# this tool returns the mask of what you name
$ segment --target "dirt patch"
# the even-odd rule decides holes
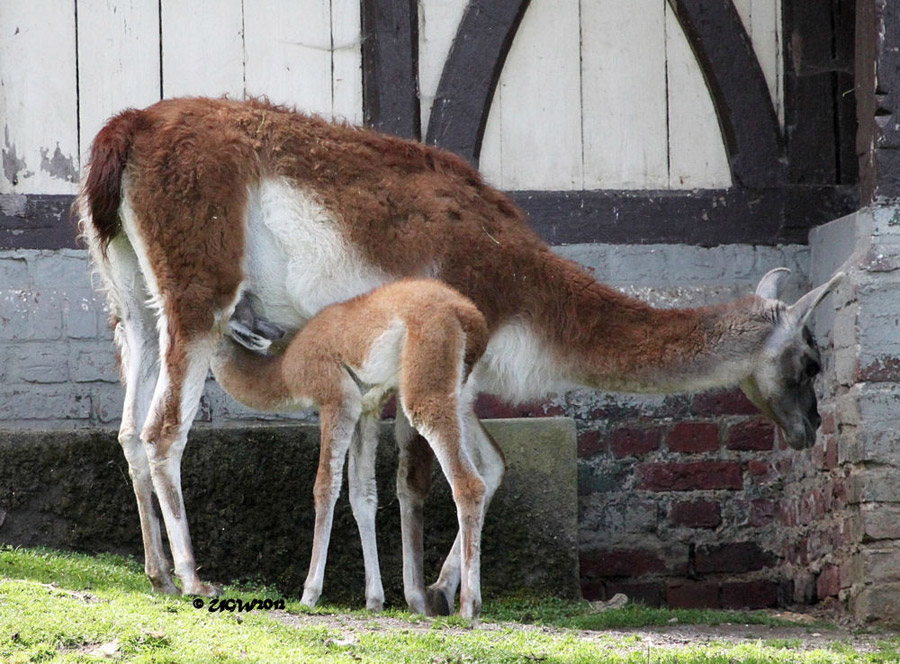
[[[606,643],[622,641],[621,650],[675,650],[719,643],[734,645],[762,643],[780,643],[795,650],[832,649],[836,647],[850,647],[858,653],[876,652],[885,635],[863,633],[843,627],[825,629],[813,625],[779,626],[732,624],[715,625],[681,625],[674,623],[668,626],[594,631],[572,630],[536,625],[484,622],[469,628],[440,624],[439,629],[446,634],[462,634],[474,629],[490,632],[508,630],[534,631],[549,634],[577,634],[581,639]],[[342,633],[334,642],[340,645],[354,643],[360,634],[393,631],[425,633],[435,628],[436,619],[423,617],[416,622],[375,614],[368,616],[337,614],[291,614],[284,611],[274,611],[269,614],[283,624],[298,627],[321,626]],[[816,619],[798,614],[772,614],[777,616],[799,621]]]

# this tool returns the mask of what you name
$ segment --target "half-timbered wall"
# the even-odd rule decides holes
[[[99,2],[40,0],[0,5],[0,113],[5,127],[0,195],[25,194],[29,199],[6,199],[0,225],[0,246],[44,248],[75,245],[63,214],[76,183],[89,142],[105,119],[119,110],[178,95],[263,95],[305,110],[426,140],[460,153],[479,164],[489,181],[512,193],[550,243],[597,242],[629,243],[670,242],[694,244],[804,242],[809,228],[855,208],[855,162],[852,146],[850,21],[842,1],[812,12],[801,2],[776,0],[431,0],[262,0],[250,3],[233,0],[107,0]]]
[[[84,1],[65,3],[63,12],[59,0],[41,0],[33,2],[0,2],[0,114],[4,128],[2,194],[74,194],[79,172],[92,138],[108,117],[127,107],[144,107],[162,98],[186,95],[266,95],[274,102],[291,104],[305,111],[358,123],[362,122],[362,98],[359,3],[355,0],[259,0],[248,4],[237,0]]]
[[[608,2],[533,0],[525,13],[506,60],[492,104],[481,151],[481,169],[500,188],[557,190],[602,189],[717,188],[731,185],[731,176],[716,114],[701,71],[671,6],[664,0],[612,0]],[[419,8],[419,76],[422,126],[426,126],[445,60],[468,2],[464,0],[423,3]],[[783,115],[780,0],[738,0],[735,4],[753,44],[776,108]]]
[[[156,2],[79,2],[62,13],[51,3],[5,3],[0,10],[0,24],[8,32],[2,42],[2,113],[5,129],[3,193],[71,194],[88,143],[106,118],[124,107],[147,105],[164,96],[261,94],[308,111],[359,122],[362,117],[360,13],[356,0],[242,3],[238,0],[187,2],[163,0]],[[614,0],[607,2],[535,0],[524,14],[495,92],[481,151],[483,172],[500,188],[539,190],[713,188],[730,186],[732,180],[715,112],[703,76],[671,7],[665,0]],[[438,0],[420,3],[418,15],[421,126],[427,126],[434,94],[468,0]],[[780,1],[738,0],[736,4],[759,59],[776,109],[782,109]]]

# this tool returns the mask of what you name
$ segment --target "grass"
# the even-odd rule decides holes
[[[573,663],[577,662],[727,664],[738,662],[801,662],[805,664],[900,661],[900,640],[886,640],[875,652],[859,653],[850,642],[836,641],[828,648],[810,650],[803,647],[801,627],[796,638],[738,643],[703,643],[676,649],[656,647],[646,634],[586,633],[582,630],[626,629],[667,624],[784,624],[764,614],[702,611],[666,611],[631,605],[619,610],[594,614],[590,603],[528,598],[510,598],[485,604],[483,630],[458,617],[429,620],[394,609],[380,615],[328,606],[309,611],[293,600],[286,600],[286,613],[332,615],[326,620],[302,619],[289,626],[267,611],[212,613],[194,608],[191,597],[165,597],[153,594],[140,566],[132,560],[106,555],[95,556],[8,547],[0,549],[0,662],[38,662],[372,662],[445,664],[526,662]],[[226,587],[225,596],[234,599],[281,599],[272,587]]]

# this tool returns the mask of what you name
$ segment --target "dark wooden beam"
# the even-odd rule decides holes
[[[421,127],[418,91],[418,21],[416,0],[362,0],[362,20],[363,104],[365,123],[374,129],[406,138],[421,139]]]
[[[722,190],[607,190],[582,192],[552,191],[514,191],[509,194],[529,215],[531,224],[550,244],[593,243],[624,244],[668,243],[707,246],[722,244],[746,244],[773,245],[787,242],[804,244],[812,227],[850,213],[858,207],[857,189],[853,187],[813,186],[790,186],[763,190],[734,189]],[[67,214],[72,196],[2,196],[3,213],[0,217],[0,249],[54,249],[80,246],[76,239],[77,229]]]
[[[434,102],[425,138],[427,143],[441,146],[462,156],[477,166],[485,127],[495,88],[517,29],[529,4],[529,0],[470,0],[459,27],[452,47],[444,66]]]
[[[827,2],[811,3],[806,0],[785,0],[783,5],[785,134],[789,182],[804,184],[856,183],[859,179],[855,153],[856,102],[853,90],[853,46],[855,17],[854,0],[831,0]]]
[[[751,41],[731,0],[670,0],[702,71],[709,89],[722,132],[734,182],[737,187],[762,188],[773,186],[783,181],[782,144],[777,118],[763,73],[753,50]]]
[[[705,246],[724,244],[774,245],[784,243],[808,243],[808,232],[812,227],[850,213],[858,207],[856,187],[815,187],[783,187],[759,190],[742,189],[712,190],[644,190],[555,192],[522,191],[510,192],[513,199],[529,214],[532,225],[550,244],[592,243],[631,244],[666,243]]]
[[[900,9],[895,2],[887,0],[857,0],[855,69],[856,75],[857,114],[859,125],[857,140],[857,151],[859,156],[861,197],[864,205],[879,197],[900,198],[900,90],[900,53],[896,46],[900,41]]]
[[[0,196],[0,250],[15,249],[54,249],[78,247],[76,223],[70,218],[69,211],[74,197],[66,195],[33,195],[11,194]]]

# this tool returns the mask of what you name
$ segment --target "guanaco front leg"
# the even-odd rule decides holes
[[[315,606],[322,593],[328,549],[333,521],[334,508],[341,489],[344,460],[350,447],[361,411],[358,397],[355,401],[339,404],[323,404],[320,413],[321,440],[320,457],[314,490],[315,518],[313,545],[309,569],[301,601],[305,606]]]
[[[368,609],[379,611],[383,608],[384,596],[378,556],[376,536],[377,488],[375,475],[376,457],[380,424],[380,412],[366,412],[361,417],[349,453],[348,481],[351,507],[359,530],[362,546],[366,579],[366,605]]]

